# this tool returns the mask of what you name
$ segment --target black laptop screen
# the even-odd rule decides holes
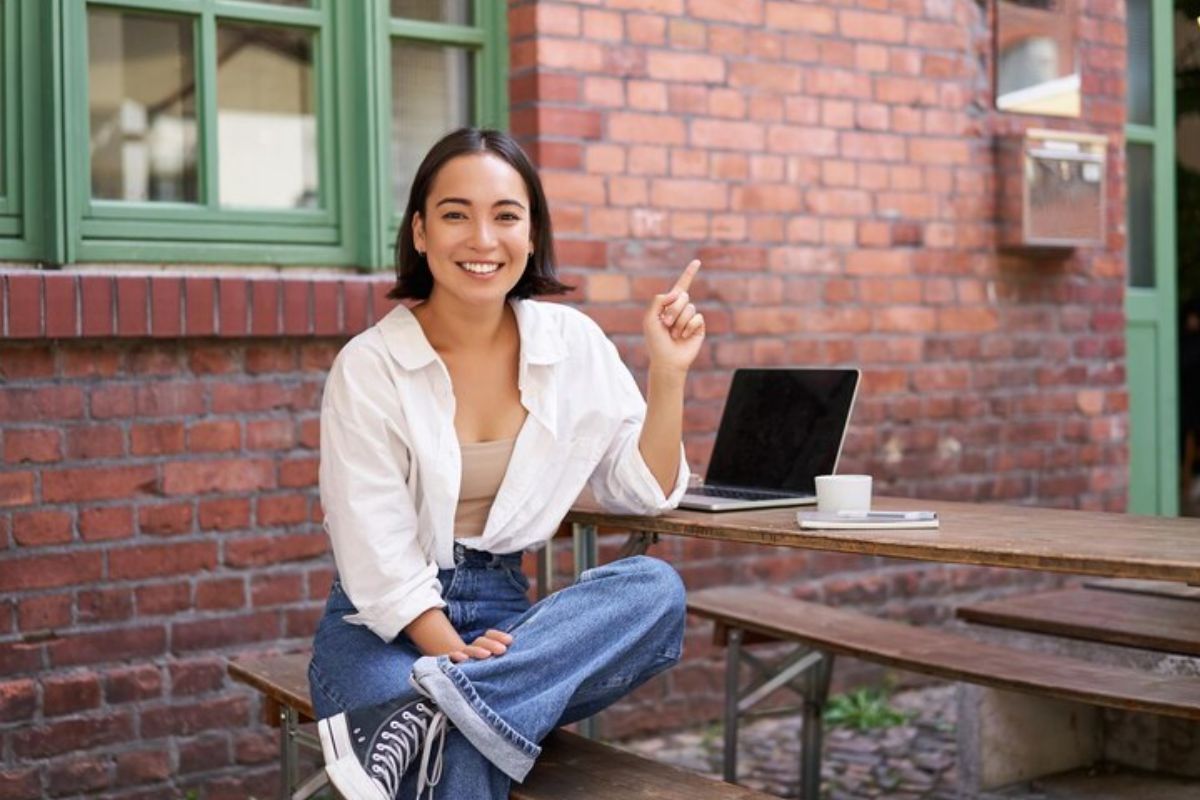
[[[815,476],[834,471],[857,386],[858,371],[843,369],[739,369],[735,373],[723,413],[705,483],[808,493],[815,492]]]

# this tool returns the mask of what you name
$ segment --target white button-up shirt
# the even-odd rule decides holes
[[[352,339],[337,356],[327,378],[321,411],[320,496],[340,581],[358,613],[345,617],[390,641],[427,609],[444,606],[437,569],[453,567],[453,526],[461,479],[461,454],[454,425],[455,399],[448,371],[409,309],[399,305],[376,325]],[[676,486],[666,497],[639,453],[638,442],[646,407],[636,383],[611,342],[591,319],[570,306],[529,300],[512,301],[520,336],[519,392],[527,417],[515,442],[512,457],[481,536],[462,541],[475,549],[504,554],[546,543],[586,485],[604,509],[647,516],[675,507],[686,488],[689,473],[682,446]]]

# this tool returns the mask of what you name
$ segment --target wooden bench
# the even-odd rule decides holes
[[[656,762],[562,730],[553,732],[542,744],[543,751],[526,782],[512,787],[511,800],[670,800],[768,800],[769,796],[740,787],[715,781],[685,770]],[[230,662],[228,672],[236,680],[247,684],[264,695],[264,714],[269,723],[280,726],[281,799],[308,797],[324,785],[323,769],[301,782],[297,777],[299,747],[321,754],[317,737],[299,728],[302,723],[314,720],[307,679],[308,653],[285,655],[267,655],[241,658]]]
[[[791,688],[803,697],[801,796],[809,800],[819,797],[822,720],[835,653],[938,677],[1103,706],[1200,719],[1200,682],[1193,678],[1171,678],[1127,668],[1103,666],[1081,660],[1024,651],[975,640],[956,633],[926,629],[752,589],[719,587],[688,594],[688,612],[715,621],[715,642],[727,647],[724,771],[726,781],[736,781],[737,716],[779,688]],[[743,645],[758,642],[795,642],[801,648],[776,664],[743,651]],[[739,670],[746,663],[756,671],[755,682],[739,693]]]
[[[1138,592],[1088,588],[1076,588],[1057,591],[1007,597],[963,607],[956,611],[959,617],[969,622],[1157,651],[1200,656],[1200,602],[1194,599]]]

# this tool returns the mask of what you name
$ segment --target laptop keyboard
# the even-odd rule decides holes
[[[688,489],[689,494],[727,499],[750,500],[764,500],[796,497],[796,494],[765,490],[745,489],[710,486],[701,486]]]

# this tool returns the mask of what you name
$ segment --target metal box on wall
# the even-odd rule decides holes
[[[1105,241],[1107,138],[1102,135],[1032,129],[1022,136],[1002,138],[998,143],[998,209],[1000,216],[1000,245],[1011,248],[1063,248],[1103,245]]]

